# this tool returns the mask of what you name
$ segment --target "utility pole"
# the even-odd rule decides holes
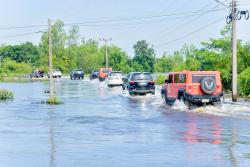
[[[236,0],[232,0],[232,13],[231,11],[232,19],[232,51],[232,101],[237,101],[238,94],[237,89],[237,36],[236,32],[237,24],[237,10],[236,5],[237,7]]]
[[[52,72],[53,74],[52,65],[52,46],[51,31],[51,21],[52,20],[48,19],[48,34],[49,50],[49,86],[50,98],[53,98],[54,96],[54,90],[53,77]]]
[[[108,59],[108,55],[107,42],[112,40],[112,38],[107,39],[105,38],[101,38],[100,41],[104,41],[105,45],[105,52],[106,62],[105,60],[106,64],[106,68],[110,67],[109,66]]]
[[[2,56],[0,56],[0,69],[2,65]]]

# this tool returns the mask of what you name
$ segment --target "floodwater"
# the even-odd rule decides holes
[[[244,103],[232,104],[228,101],[217,107],[210,106],[189,111],[182,102],[178,102],[172,107],[168,107],[162,102],[158,90],[155,96],[147,95],[148,96],[131,97],[127,94],[123,94],[120,88],[107,88],[103,82],[85,80],[81,81],[72,81],[66,79],[55,81],[56,93],[65,104],[57,106],[51,106],[40,103],[49,96],[43,92],[48,89],[48,82],[12,83],[0,83],[0,87],[15,91],[15,99],[7,102],[0,102],[0,167],[120,167],[164,167],[168,166],[175,167],[194,167],[219,166],[246,167],[250,166],[250,103]]]

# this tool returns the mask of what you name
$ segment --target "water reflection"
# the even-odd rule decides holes
[[[222,137],[221,135],[222,129],[220,126],[220,118],[218,117],[210,117],[209,121],[207,123],[201,122],[197,115],[191,114],[190,114],[185,122],[185,126],[184,124],[185,130],[178,133],[182,134],[182,139],[186,142],[190,144],[196,144],[202,142],[206,142],[211,144],[218,145],[222,143]]]
[[[56,151],[55,136],[54,127],[55,127],[54,123],[55,125],[54,114],[54,113],[51,109],[48,114],[49,116],[49,140],[50,152],[50,156],[49,167],[56,167],[55,160],[56,162]]]
[[[231,166],[234,167],[238,167],[237,159],[236,159],[234,151],[235,146],[237,142],[237,131],[236,129],[232,129],[231,138],[231,144],[229,146],[229,157],[231,162]]]

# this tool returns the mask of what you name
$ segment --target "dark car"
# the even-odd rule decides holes
[[[99,71],[95,70],[96,71],[92,71],[92,73],[90,75],[90,80],[95,79],[97,79],[99,75]]]
[[[30,78],[43,78],[44,76],[44,71],[42,70],[36,70],[34,71],[30,74]]]
[[[70,74],[70,76],[71,80],[80,79],[84,79],[84,72],[82,70],[76,69],[78,70],[73,70]]]
[[[123,78],[123,83],[122,87],[125,92],[126,88],[130,95],[138,95],[136,94],[144,95],[148,93],[155,94],[155,84],[152,77],[150,73],[146,72],[131,72],[133,73],[129,73],[127,77]]]

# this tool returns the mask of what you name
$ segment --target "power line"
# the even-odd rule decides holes
[[[225,3],[218,0],[215,0],[216,2],[231,10],[231,8],[225,4]]]
[[[20,29],[33,28],[46,27],[48,26],[46,25],[29,25],[25,26],[18,26],[4,27],[0,27],[0,30],[5,30],[16,29]]]
[[[179,23],[183,23],[178,26],[179,27],[172,28],[172,30],[166,32],[162,35],[161,33],[161,37],[168,35],[166,34],[171,34],[171,33],[176,31],[177,30],[183,29],[184,28],[188,26],[186,25],[188,25],[195,21],[201,17],[209,13],[213,12],[216,8],[220,6],[221,5],[216,5],[215,7],[211,8],[204,13],[200,14],[196,17],[190,20],[190,19],[184,22],[181,22],[186,19],[184,19],[179,22],[178,22],[172,26],[169,27],[173,27],[179,24]],[[205,6],[201,8],[201,9],[205,7]],[[155,39],[155,38],[156,37],[152,38]]]
[[[136,20],[134,21],[138,22],[138,20],[143,20],[156,19],[168,17],[174,16],[178,16],[187,15],[187,16],[201,14],[207,11],[200,11],[196,12],[190,11],[192,12],[175,13],[159,15],[148,16],[138,17],[115,19],[101,19],[93,21],[78,22],[74,23],[64,24],[64,26],[78,25],[83,26],[104,26],[108,24],[96,24],[99,23],[109,23],[125,21],[131,21]],[[19,29],[40,28],[38,27],[47,27],[47,25],[46,24],[43,24],[39,25],[30,25],[18,26],[0,27],[0,30],[4,30]],[[218,11],[223,9],[216,9],[218,10],[214,10],[214,11]],[[126,24],[125,22],[124,24]],[[132,24],[134,24],[133,22]]]
[[[155,46],[156,48],[158,47],[165,46],[169,44],[177,41],[187,37],[194,34],[207,28],[208,27],[213,25],[223,20],[224,18],[225,17],[221,18],[204,26],[197,29],[189,33],[179,37],[173,40],[171,40],[169,41]]]
[[[89,26],[91,26],[100,25],[95,23],[108,23],[116,22],[127,21],[131,21],[135,20],[136,21],[140,20],[155,19],[164,18],[166,17],[188,15],[196,15],[205,13],[208,11],[198,11],[194,12],[192,11],[190,12],[174,13],[159,15],[149,16],[137,17],[129,18],[113,19],[107,19],[92,21],[79,22],[71,23],[66,23],[65,26],[78,25],[85,26],[83,25]],[[224,9],[215,9],[213,11],[217,11],[222,10]],[[100,24],[102,25],[104,24]],[[212,9],[211,11],[212,12]]]
[[[13,38],[17,37],[26,36],[34,34],[43,33],[47,31],[47,28],[46,30],[34,31],[35,32],[25,33],[12,35],[6,36],[0,36],[0,38]]]

